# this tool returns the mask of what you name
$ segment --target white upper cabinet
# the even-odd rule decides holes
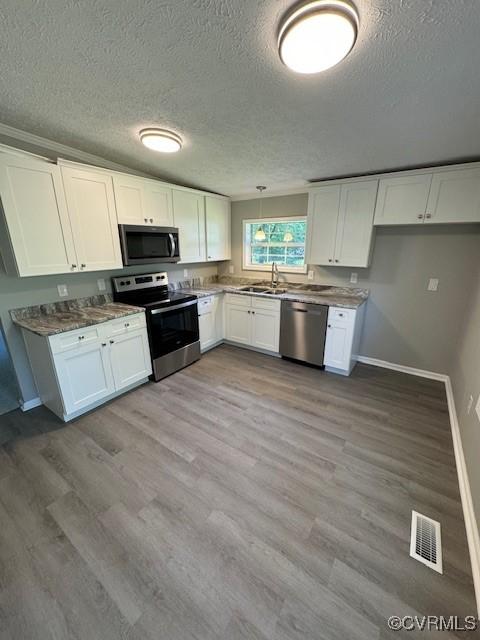
[[[378,181],[370,180],[363,182],[357,182],[321,187],[312,191],[309,196],[308,231],[309,236],[307,258],[308,263],[317,265],[367,267],[370,259],[373,234],[373,219]]]
[[[205,197],[199,194],[187,191],[173,190],[173,212],[174,226],[179,229],[179,239],[181,263],[206,262],[205,224]]]
[[[377,181],[367,181],[363,182],[356,182],[342,185],[335,248],[334,262],[340,266],[367,267],[370,259],[373,236],[373,219],[378,185]]]
[[[145,194],[147,217],[150,223],[156,226],[162,226],[169,227],[173,226],[173,216],[172,193],[172,189],[159,184],[154,181],[148,180],[145,185]]]
[[[426,212],[428,199],[432,180],[432,174],[418,174],[380,179],[374,221],[374,225],[394,225],[423,224]]]
[[[80,270],[88,271],[112,269],[122,267],[122,262],[114,196],[112,177],[104,172],[96,172],[92,170],[61,165],[67,203]]]
[[[308,215],[308,237],[307,260],[308,264],[325,265],[333,264],[334,258],[336,234],[340,201],[340,185],[328,186],[317,188],[309,194]]]
[[[14,256],[12,270],[22,276],[30,276],[63,273],[76,270],[77,261],[59,166],[43,160],[7,154],[0,154],[0,192],[10,245],[8,248],[7,236],[2,233],[4,242],[2,246],[6,257]]]
[[[172,190],[152,180],[133,177],[127,175],[115,174],[113,180],[118,221],[121,224],[167,226],[173,226],[172,198]]]
[[[231,257],[231,206],[228,200],[219,198],[212,196],[205,196],[205,203],[206,225],[206,239],[207,261],[212,261],[229,260]]]
[[[451,170],[434,173],[432,181],[425,219],[425,223],[459,223],[480,222],[480,168],[471,169]]]

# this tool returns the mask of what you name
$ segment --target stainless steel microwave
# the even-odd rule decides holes
[[[165,263],[177,263],[180,259],[179,233],[177,228],[134,225],[125,225],[121,224],[119,229],[123,262],[125,266],[144,264]]]

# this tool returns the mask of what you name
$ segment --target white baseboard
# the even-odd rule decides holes
[[[478,617],[480,617],[480,535],[475,515],[461,437],[451,382],[449,376],[445,383],[451,427],[456,465],[459,483],[462,504],[473,576],[476,598]]]
[[[434,380],[440,381],[445,383],[448,378],[448,375],[425,370],[419,369],[382,360],[363,356],[357,356],[357,362],[358,362],[393,370],[404,373]]]
[[[358,356],[357,361],[363,363],[397,371],[421,377],[444,382],[446,391],[450,422],[459,487],[468,543],[478,615],[480,619],[480,534],[475,515],[461,437],[451,381],[449,375],[418,369],[363,356]]]
[[[21,410],[25,412],[32,409],[42,405],[43,404],[40,398],[38,397],[37,397],[30,400],[21,403],[20,406]]]

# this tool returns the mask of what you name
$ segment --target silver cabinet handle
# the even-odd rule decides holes
[[[125,323],[125,327],[127,328],[131,325],[129,323]]]
[[[198,304],[198,300],[193,300],[188,302],[168,307],[165,308],[155,309],[149,312],[151,316],[152,315],[162,314],[167,313],[171,311],[183,308],[194,305]]]
[[[150,223],[153,223],[153,218],[150,218]]]
[[[81,270],[82,269],[86,268],[86,264],[84,263],[83,262],[80,266]]]
[[[432,214],[428,213],[427,213],[425,217],[428,219],[432,218]]]
[[[72,270],[77,268],[77,265],[75,264],[71,264],[71,268]]]
[[[333,260],[332,259],[329,259],[327,260],[331,263]]]
[[[144,218],[144,222],[147,223],[148,221],[148,219],[146,218]]]
[[[419,219],[423,219],[424,215],[423,217],[423,214],[418,214],[417,218]]]
[[[339,260],[337,259],[334,260],[336,261],[334,262],[339,263]]]
[[[114,344],[114,340],[110,340],[112,339],[109,340],[110,344]]]
[[[102,347],[106,347],[108,345],[106,343],[102,343],[101,345]]]

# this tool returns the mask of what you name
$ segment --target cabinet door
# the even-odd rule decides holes
[[[348,374],[350,370],[356,315],[355,311],[331,307],[329,309],[327,327],[325,346],[324,361],[325,366],[330,367],[344,371]]]
[[[334,260],[336,234],[340,200],[340,186],[328,186],[319,188],[309,194],[307,263],[319,265],[332,265]]]
[[[142,329],[127,333],[123,335],[114,337],[109,340],[110,346],[111,362],[115,388],[117,391],[122,389],[149,376],[152,372],[150,354],[146,329]]]
[[[252,317],[250,310],[240,306],[230,305],[227,304],[225,310],[225,321],[226,319],[225,335],[226,339],[235,342],[243,344],[251,344],[251,318]]]
[[[252,346],[257,348],[274,352],[279,352],[279,338],[280,316],[278,312],[271,312],[257,309],[252,312]]]
[[[108,346],[104,346],[104,341],[54,355],[54,361],[66,415],[70,414],[88,406],[108,396],[115,391],[110,361]]]
[[[229,201],[209,196],[205,196],[206,225],[206,235],[207,257],[207,261],[224,260],[229,260],[231,257],[231,243],[230,230],[231,206]]]
[[[203,350],[207,349],[211,346],[216,343],[215,319],[215,315],[212,308],[212,311],[199,316],[199,325],[200,341],[201,349]]]
[[[378,196],[375,210],[374,225],[383,225],[423,224],[433,174],[419,174],[415,175],[381,179],[379,183]]]
[[[3,209],[18,273],[21,276],[45,275],[75,271],[77,262],[61,176],[59,167],[46,161],[7,154],[0,154],[0,193]]]
[[[378,181],[366,181],[342,185],[335,250],[335,264],[354,267],[367,267],[369,263],[373,233],[373,220]]]
[[[122,262],[112,179],[108,174],[63,166],[62,173],[69,212],[77,255],[80,262],[80,270],[89,271],[112,269],[122,267]]]
[[[147,218],[149,222],[156,226],[164,226],[169,227],[173,226],[172,190],[169,188],[149,180],[145,182],[145,203]]]
[[[182,263],[205,262],[206,258],[205,233],[205,216],[204,197],[187,191],[181,191],[173,190],[173,200],[174,226],[179,228],[180,257]]]
[[[465,169],[440,172],[434,174],[428,202],[426,219],[426,223],[457,223],[480,222],[480,169]]]
[[[132,177],[120,175],[113,175],[113,182],[118,223],[123,224],[142,225],[148,223],[147,213],[145,207],[143,187],[143,181]]]

